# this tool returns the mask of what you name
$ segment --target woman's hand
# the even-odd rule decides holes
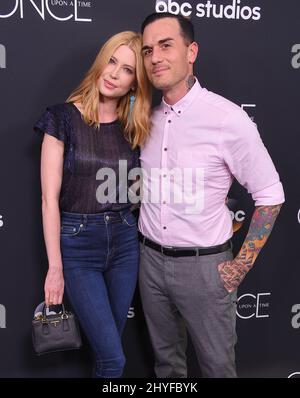
[[[46,277],[44,289],[45,293],[45,300],[46,306],[53,305],[57,305],[62,303],[63,296],[64,292],[64,279],[63,274],[62,267],[52,267],[48,269],[48,272]]]

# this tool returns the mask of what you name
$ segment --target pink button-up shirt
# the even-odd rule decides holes
[[[248,116],[240,107],[226,99],[201,87],[198,80],[189,92],[174,105],[170,106],[164,100],[152,113],[152,127],[150,137],[141,152],[141,164],[143,171],[143,195],[139,220],[139,229],[144,236],[165,246],[192,246],[207,247],[223,243],[233,235],[231,215],[225,201],[234,178],[251,194],[256,206],[265,205],[276,205],[284,202],[284,192],[279,176],[254,124]]]

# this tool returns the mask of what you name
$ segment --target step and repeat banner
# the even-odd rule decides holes
[[[0,377],[38,378],[43,377],[90,377],[91,356],[87,342],[80,351],[53,354],[43,357],[35,357],[31,341],[31,321],[35,307],[43,300],[43,286],[47,268],[47,261],[42,230],[40,175],[40,139],[31,128],[46,106],[63,102],[82,79],[102,44],[112,35],[123,30],[139,30],[144,17],[153,12],[167,11],[191,17],[200,51],[194,71],[202,86],[231,100],[245,109],[256,124],[280,175],[285,190],[286,200],[270,238],[238,293],[237,320],[238,342],[236,348],[238,375],[242,377],[300,377],[300,268],[299,264],[300,200],[299,174],[300,44],[300,2],[296,0],[207,0],[197,1],[109,0],[72,1],[54,0],[0,0],[0,6],[0,274]],[[153,355],[137,291],[129,313],[123,340],[127,361],[124,377],[153,377]],[[254,209],[252,200],[243,187],[234,182],[229,198],[234,230],[234,252],[238,251],[244,239]],[[188,345],[189,377],[198,377],[200,373],[192,346]],[[159,103],[160,94],[155,92],[154,102]]]

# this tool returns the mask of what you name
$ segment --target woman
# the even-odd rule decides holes
[[[128,197],[128,172],[139,165],[139,145],[143,144],[149,131],[150,91],[141,56],[141,37],[133,32],[127,31],[115,35],[105,43],[79,87],[69,97],[66,103],[49,107],[34,127],[38,131],[44,133],[41,155],[41,174],[43,227],[49,265],[45,283],[45,305],[56,305],[62,302],[65,284],[68,297],[95,354],[94,377],[104,378],[121,377],[125,362],[121,342],[121,336],[136,285],[139,257],[136,221],[130,210],[131,204]],[[119,160],[123,169],[119,172]]]

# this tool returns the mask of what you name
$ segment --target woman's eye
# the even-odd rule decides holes
[[[110,58],[109,63],[114,64],[115,64],[115,60],[112,58]]]

